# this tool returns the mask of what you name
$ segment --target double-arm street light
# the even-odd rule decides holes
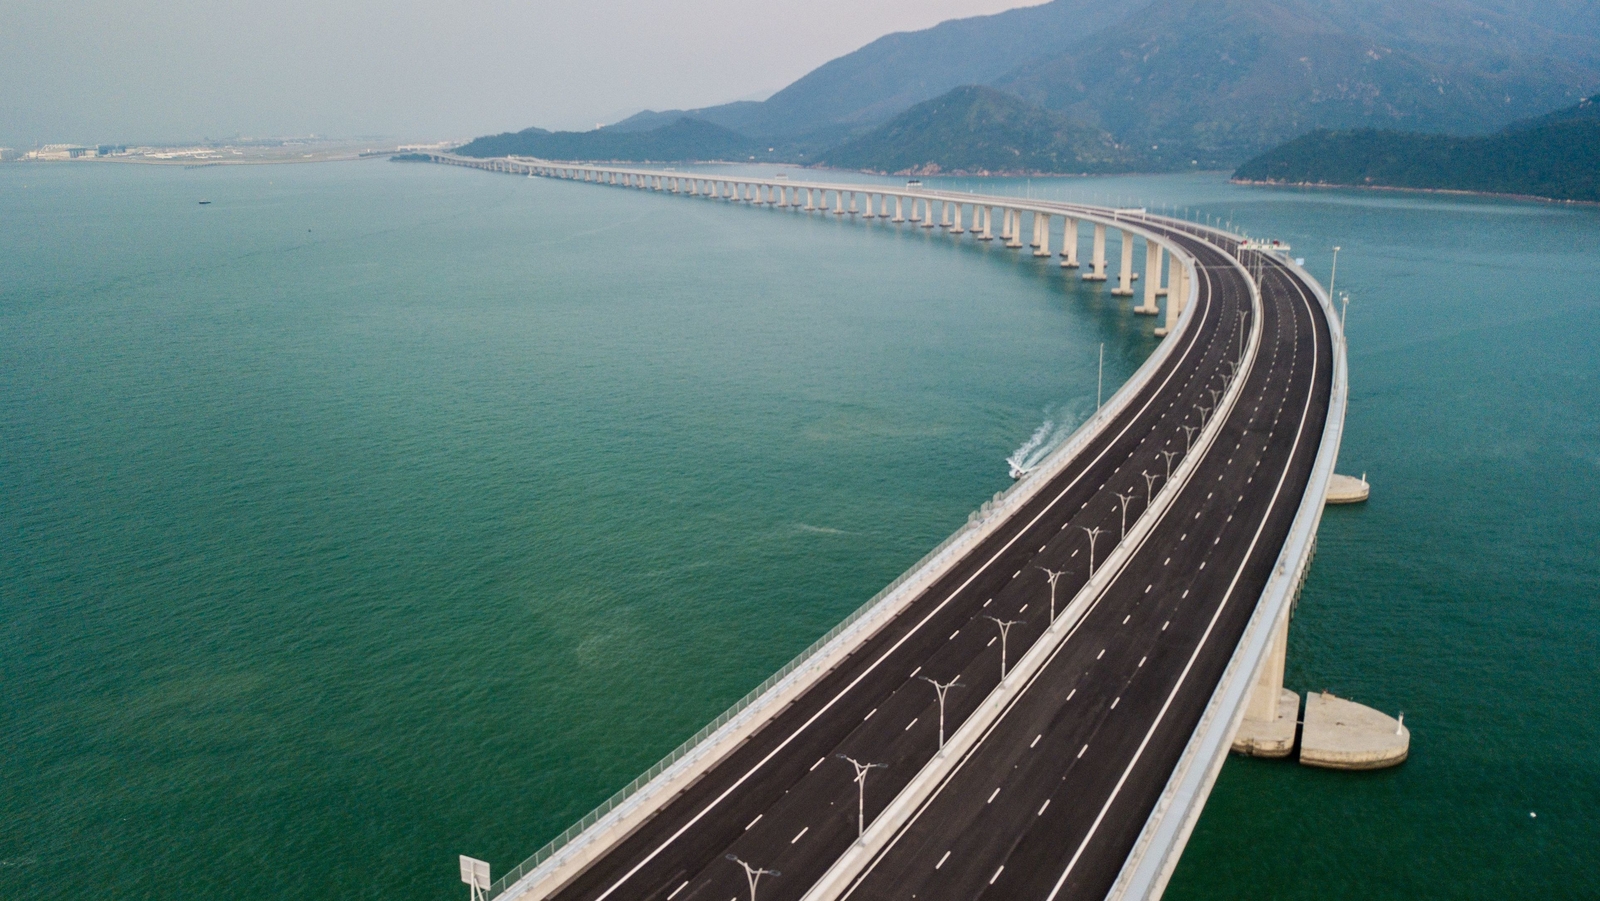
[[[1143,470],[1142,475],[1146,482],[1147,486],[1147,510],[1151,504],[1153,499],[1153,484],[1162,477],[1158,474],[1151,474]]]
[[[1118,492],[1112,492],[1118,497],[1121,502],[1120,506],[1121,514],[1121,537],[1126,538],[1127,516],[1128,508],[1131,501],[1135,495],[1131,487],[1129,493],[1125,495]]]
[[[1092,529],[1088,527],[1079,527],[1086,532],[1091,545],[1091,552],[1089,566],[1089,578],[1093,578],[1096,562],[1096,546],[1097,538],[1106,530],[1097,526]]]
[[[886,768],[888,764],[880,763],[862,763],[847,755],[840,753],[837,757],[850,763],[855,769],[855,780],[858,786],[858,842],[864,834],[864,795],[866,776],[870,770],[878,768]]]
[[[756,901],[756,892],[759,881],[762,876],[771,876],[775,878],[782,874],[778,871],[755,867],[730,853],[725,856],[727,860],[737,863],[744,869],[749,887],[750,901]]]
[[[963,687],[955,677],[946,683],[941,683],[927,676],[920,676],[922,680],[934,686],[937,695],[939,710],[938,739],[938,746],[941,751],[945,742],[945,705],[948,690],[953,687]]]
[[[1164,450],[1159,453],[1165,458],[1166,466],[1166,478],[1170,483],[1171,475],[1171,463],[1173,458],[1177,455],[1177,451]]]
[[[1037,567],[1046,573],[1050,589],[1050,622],[1053,624],[1055,618],[1056,600],[1056,589],[1058,580],[1067,571],[1056,571],[1043,567]]]
[[[1007,673],[1007,641],[1009,628],[1024,621],[1019,620],[1011,621],[1001,620],[995,617],[986,615],[987,618],[996,623],[999,628],[1002,647],[1001,670],[1001,679],[1004,680]]]

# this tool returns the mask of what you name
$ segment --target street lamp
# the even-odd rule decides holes
[[[1004,621],[992,616],[985,617],[996,623],[1000,630],[1000,636],[1002,644],[1001,675],[1002,682],[1007,674],[1007,639],[1009,628],[1024,621]]]
[[[1185,453],[1189,452],[1192,448],[1192,438],[1193,432],[1198,428],[1195,426],[1183,425],[1179,427],[1184,430],[1186,437],[1186,449]]]
[[[1172,460],[1178,453],[1170,450],[1164,450],[1159,453],[1165,458],[1166,466],[1166,478],[1170,483],[1171,475],[1171,464]]]
[[[842,753],[835,756],[848,762],[855,768],[855,780],[858,786],[858,842],[864,834],[864,795],[866,776],[870,770],[878,768],[886,768],[888,764],[880,763],[868,763],[864,764]]]
[[[1126,538],[1126,522],[1128,507],[1134,495],[1131,488],[1130,493],[1126,495],[1115,492],[1113,493],[1121,500],[1121,537]]]
[[[1144,470],[1142,474],[1147,484],[1147,509],[1151,505],[1153,497],[1153,483],[1162,477],[1158,474],[1151,474]]]
[[[1333,258],[1328,293],[1333,296],[1336,279],[1337,267],[1337,260],[1341,247],[1339,246],[1333,246]]]
[[[1196,404],[1194,408],[1200,412],[1200,422],[1203,424],[1206,420],[1212,408],[1197,404]]]
[[[1058,580],[1066,571],[1054,571],[1044,567],[1037,567],[1046,573],[1050,588],[1050,622],[1053,624],[1055,618],[1056,590]]]
[[[945,742],[945,704],[948,690],[953,687],[966,687],[961,685],[955,677],[947,683],[940,683],[936,680],[926,676],[920,676],[922,680],[934,686],[937,694],[939,709],[939,719],[938,746],[941,751]]]
[[[744,869],[749,887],[750,901],[756,901],[756,890],[759,879],[763,876],[771,876],[775,878],[782,875],[779,871],[754,867],[733,854],[729,853],[725,856],[727,860],[737,863]]]
[[[1097,526],[1092,529],[1085,527],[1079,527],[1087,533],[1091,546],[1091,551],[1089,571],[1089,576],[1092,580],[1095,568],[1095,548],[1097,539],[1105,530]]]

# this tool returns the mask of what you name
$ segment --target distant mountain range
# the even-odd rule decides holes
[[[1316,130],[1244,163],[1234,175],[1235,180],[1262,183],[1339,186],[1372,186],[1511,194],[1562,200],[1600,202],[1600,100],[1599,96],[1544,116],[1515,123],[1495,135],[1463,137],[1376,130]]]
[[[893,171],[902,160],[859,153],[870,133],[916,106],[972,84],[996,88],[1083,128],[1109,135],[1124,159],[1138,168],[1231,165],[1310,130],[1363,128],[1485,135],[1533,113],[1564,107],[1600,90],[1600,5],[1593,0],[1153,0],[1122,5],[1092,0],[1055,0],[1044,5],[944,23],[926,30],[888,35],[818,68],[763,102],[742,102],[688,111],[646,112],[562,145],[584,158],[621,158],[638,150],[618,135],[652,135],[643,146],[656,147],[685,119],[719,127],[750,142],[740,147],[727,133],[706,131],[706,149],[683,145],[695,159],[770,157],[800,162],[859,160],[862,167]]]
[[[944,173],[982,175],[1049,173],[1090,173],[1126,171],[1137,166],[1138,156],[1124,151],[1108,133],[1072,123],[1068,118],[989,87],[967,86],[914,106],[872,131],[821,154],[818,161],[832,167],[916,175]]]

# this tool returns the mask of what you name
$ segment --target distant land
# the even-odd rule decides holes
[[[1143,158],[1120,147],[1108,132],[1075,124],[1062,115],[989,87],[963,86],[933,100],[920,103],[864,135],[822,153],[817,161],[831,167],[910,175],[952,174],[999,175],[1090,173],[1128,171],[1138,167]]]
[[[795,163],[840,162],[876,130],[917,106],[965,86],[990,86],[1064,118],[1075,128],[1105,133],[1146,172],[1196,166],[1228,169],[1307,131],[1357,129],[1487,135],[1521,118],[1570,105],[1600,91],[1600,4],[1587,0],[1142,0],[1124,5],[1089,0],[1056,0],[1042,5],[946,22],[925,30],[887,35],[810,72],[763,102],[746,101],[692,110],[647,111],[593,133],[517,132],[548,135],[549,156],[578,159],[779,159]],[[684,134],[683,119],[715,126],[724,131]],[[894,159],[862,157],[862,167],[889,170]],[[497,145],[474,142],[467,147],[475,154]],[[620,139],[626,133],[645,135],[637,144]],[[1027,150],[1061,155],[1044,144]],[[975,156],[960,165],[982,165]]]
[[[1515,123],[1494,135],[1465,137],[1369,129],[1316,131],[1286,143],[1243,164],[1234,174],[1235,181],[1292,185],[1359,186],[1458,191],[1528,196],[1556,200],[1600,202],[1600,95],[1547,115]]]
[[[455,153],[474,157],[527,156],[551,159],[580,159],[614,161],[678,162],[693,160],[745,160],[758,155],[767,156],[767,147],[746,136],[710,122],[689,117],[680,117],[673,121],[648,130],[629,130],[612,127],[586,132],[553,132],[538,128],[478,138],[457,149]]]

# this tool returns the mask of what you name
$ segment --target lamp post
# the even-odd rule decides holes
[[[996,623],[999,628],[1002,647],[1001,670],[1001,678],[1003,682],[1007,672],[1007,640],[1009,628],[1023,621],[1018,620],[1014,621],[1004,621],[992,616],[985,617]]]
[[[1056,595],[1056,588],[1058,580],[1061,576],[1065,574],[1065,571],[1054,571],[1044,567],[1037,567],[1046,573],[1050,589],[1050,622],[1053,624],[1055,617]]]
[[[1099,364],[1097,382],[1097,413],[1103,405],[1103,380],[1104,358],[1104,351],[1105,343],[1101,342],[1099,352]]]
[[[1151,474],[1144,470],[1142,474],[1147,484],[1147,509],[1151,505],[1153,498],[1153,483],[1162,477],[1158,474]]]
[[[1089,577],[1092,579],[1095,570],[1096,544],[1097,538],[1106,530],[1097,526],[1091,529],[1087,527],[1080,527],[1087,533],[1091,546],[1091,551],[1089,571]]]
[[[941,683],[936,680],[926,676],[920,676],[922,680],[934,686],[937,694],[939,709],[938,746],[941,751],[945,742],[945,705],[948,690],[953,687],[964,687],[954,678],[946,683]]]
[[[1197,404],[1196,403],[1195,408],[1200,414],[1200,422],[1203,424],[1206,420],[1212,408]]]
[[[1337,270],[1337,260],[1341,247],[1337,245],[1333,247],[1333,256],[1328,293],[1334,296],[1334,292]]]
[[[855,768],[855,780],[858,786],[858,842],[864,834],[864,795],[866,776],[870,770],[878,768],[886,768],[888,764],[880,763],[862,763],[842,753],[835,756],[848,762]]]
[[[1170,483],[1171,475],[1171,464],[1172,460],[1178,453],[1170,450],[1163,450],[1159,454],[1164,457],[1166,464],[1166,478]]]
[[[1121,502],[1120,504],[1121,512],[1121,538],[1126,538],[1127,515],[1128,507],[1134,495],[1131,488],[1129,493],[1125,495],[1121,493],[1114,492]]]
[[[782,874],[778,871],[754,867],[733,854],[726,854],[726,859],[740,865],[745,871],[750,894],[750,901],[756,901],[756,890],[761,876],[771,876],[775,878]]]
[[[1185,453],[1189,452],[1192,448],[1192,436],[1197,427],[1188,425],[1184,425],[1179,427],[1184,430],[1186,437],[1186,449]]]

